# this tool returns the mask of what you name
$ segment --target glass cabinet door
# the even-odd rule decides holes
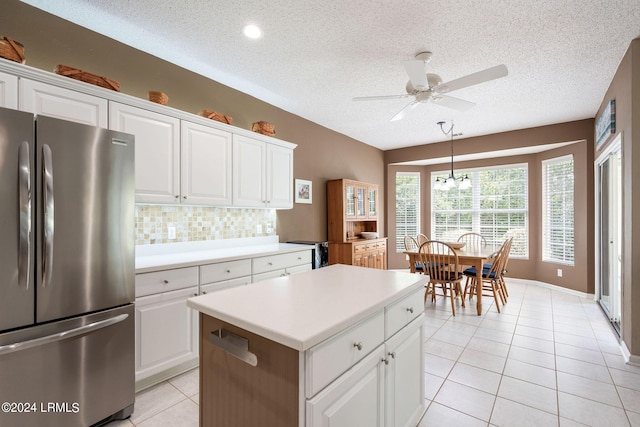
[[[356,215],[358,218],[362,218],[366,217],[366,192],[364,187],[357,186],[356,189],[356,204],[357,210]]]
[[[367,193],[368,193],[367,201],[368,205],[368,215],[367,213],[368,218],[374,219],[377,218],[377,200],[378,188],[374,186],[370,186],[372,187],[368,187]]]
[[[356,213],[356,202],[355,185],[345,185],[345,216],[348,218],[354,218]]]

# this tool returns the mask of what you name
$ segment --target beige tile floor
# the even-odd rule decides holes
[[[509,284],[510,298],[499,314],[489,298],[485,298],[485,314],[477,317],[474,306],[457,307],[455,318],[451,314],[450,303],[441,298],[425,306],[425,387],[428,410],[418,426],[562,426],[640,426],[640,367],[625,365],[617,340],[599,306],[592,300],[534,285],[513,282]],[[198,425],[198,373],[196,369],[141,392],[136,397],[135,411],[130,420],[110,423],[108,427],[129,426],[179,426],[189,427]]]

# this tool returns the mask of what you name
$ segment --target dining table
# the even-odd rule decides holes
[[[493,249],[486,247],[472,247],[466,248],[465,247],[458,249],[454,249],[454,250],[458,257],[458,264],[461,266],[476,267],[477,283],[482,284],[482,273],[484,264],[492,258],[495,253]],[[416,273],[416,264],[421,263],[419,251],[403,251],[409,259],[411,273]],[[477,314],[482,315],[482,285],[479,286],[475,286],[476,304]],[[453,255],[451,255],[450,259],[452,263],[455,261]]]

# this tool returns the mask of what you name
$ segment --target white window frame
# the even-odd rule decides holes
[[[542,210],[541,214],[542,218],[542,261],[573,266],[575,262],[575,213],[574,209],[575,205],[575,164],[573,155],[571,154],[542,161]],[[571,169],[569,173],[572,175],[570,189],[568,184],[563,185],[563,190],[550,194],[549,181],[549,168],[566,162],[571,162]],[[551,226],[551,213],[552,205],[550,202],[550,197],[556,197],[562,199],[563,209],[558,210],[557,214],[562,216],[563,227]],[[561,246],[565,248],[561,257],[554,256],[551,246],[552,245]],[[567,209],[567,204],[569,198],[571,205],[571,209]],[[552,228],[561,233],[561,236],[551,230]],[[553,235],[556,237],[556,241],[551,241]],[[569,220],[571,226],[565,226]],[[564,179],[565,175],[558,177]]]
[[[396,253],[402,253],[404,250],[404,237],[408,228],[413,225],[415,228],[416,233],[409,233],[415,238],[420,231],[421,217],[420,219],[421,205],[420,195],[421,191],[421,176],[420,172],[409,172],[397,171],[395,175],[396,195],[396,205],[398,200],[398,194],[397,190],[398,186],[398,176],[412,176],[417,177],[417,185],[415,202],[416,206],[415,215],[415,222],[412,224],[408,224],[407,220],[407,215],[401,211],[401,216],[396,208],[395,232],[396,236]],[[399,218],[403,218],[402,224],[399,228]]]
[[[457,187],[450,190],[435,190],[434,186],[436,178],[444,179],[450,174],[450,170],[431,172],[431,199],[432,203],[431,224],[431,237],[435,239],[442,238],[436,230],[436,213],[445,213],[472,214],[472,220],[471,229],[462,229],[451,232],[445,239],[454,240],[462,233],[471,231],[481,233],[481,214],[486,213],[495,213],[524,214],[524,222],[521,226],[513,229],[521,228],[525,230],[524,236],[520,238],[519,249],[512,247],[511,258],[529,259],[529,212],[528,195],[529,191],[528,180],[528,163],[523,163],[468,169],[455,170],[456,177],[467,175],[471,178],[472,205],[470,209],[446,210],[437,210],[435,198],[447,191],[458,191]],[[480,190],[480,180],[481,172],[505,169],[515,169],[524,168],[524,205],[522,209],[497,209],[493,210],[481,209],[480,204],[481,197]],[[491,248],[496,249],[502,244],[499,236],[490,237],[485,235]]]

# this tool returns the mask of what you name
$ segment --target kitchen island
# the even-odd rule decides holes
[[[427,277],[403,272],[383,271],[343,265],[334,265],[329,267],[191,298],[187,305],[200,312],[200,426],[384,426],[415,426],[424,412],[423,295]]]

